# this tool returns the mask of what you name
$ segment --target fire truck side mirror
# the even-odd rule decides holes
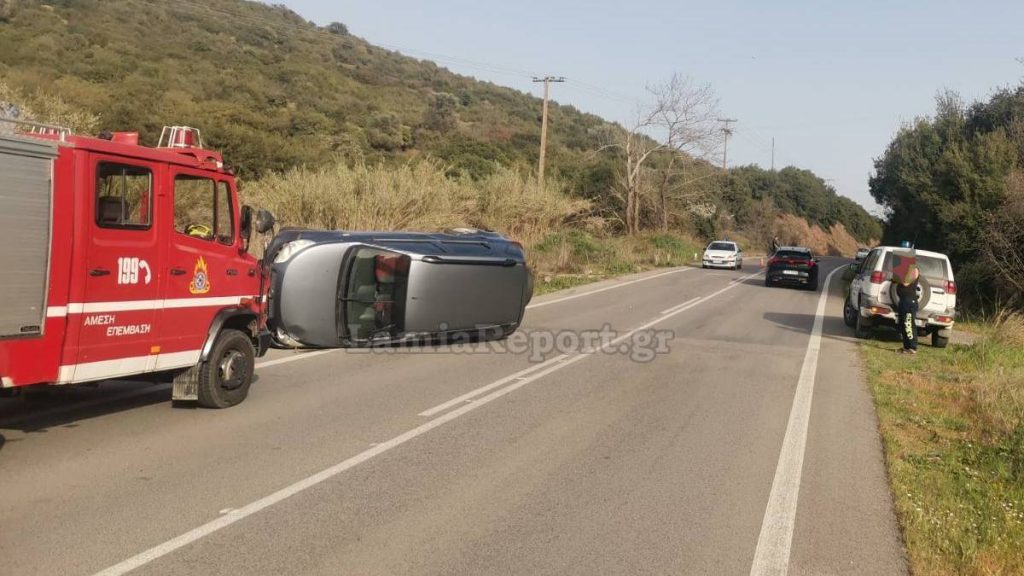
[[[272,231],[275,224],[275,220],[272,214],[266,210],[261,209],[256,212],[255,224],[257,233],[262,234]]]
[[[241,207],[239,232],[243,242],[243,246],[248,247],[250,242],[252,231],[253,212],[251,207],[247,205]]]

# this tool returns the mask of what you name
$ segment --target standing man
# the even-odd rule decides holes
[[[901,266],[894,261],[894,273],[893,282],[896,282],[896,292],[898,299],[898,325],[902,340],[904,346],[897,353],[912,355],[917,353],[918,336],[915,321],[918,305],[919,270],[915,262],[908,262]]]

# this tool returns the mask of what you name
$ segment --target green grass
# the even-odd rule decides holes
[[[686,265],[692,262],[694,253],[700,252],[699,243],[683,236],[667,233],[632,236],[599,236],[581,229],[569,229],[551,233],[532,245],[526,245],[530,265],[536,273],[535,294],[542,294],[609,278],[649,270],[654,268]]]
[[[973,346],[953,345],[943,350],[923,345],[915,358],[896,355],[897,341],[868,341],[862,347],[877,408],[893,494],[914,574],[1010,575],[1024,573],[1024,320],[1019,316],[1005,316],[982,328]]]

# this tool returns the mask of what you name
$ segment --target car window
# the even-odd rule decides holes
[[[727,242],[713,242],[708,246],[707,250],[735,251],[736,247],[735,244]]]
[[[948,277],[946,263],[945,259],[937,258],[928,256],[916,255],[916,261],[920,274],[928,278],[944,279]],[[893,252],[887,252],[883,264],[883,270],[887,272],[892,272],[892,264]]]
[[[868,256],[865,261],[860,271],[872,271],[875,269],[881,250],[873,250]]]
[[[780,250],[776,252],[776,256],[782,258],[803,258],[807,259],[811,258],[811,254],[809,251],[793,250]]]
[[[96,225],[107,228],[147,229],[150,224],[150,216],[152,208],[152,173],[148,168],[110,163],[101,163],[97,166],[96,179]]]
[[[345,322],[350,339],[366,340],[383,333],[393,335],[402,329],[404,318],[404,305],[410,262],[409,256],[389,251],[366,247],[357,249],[349,264],[345,297]]]
[[[215,209],[216,185],[215,181],[209,178],[182,174],[176,176],[174,182],[174,228],[176,232],[196,238],[213,241],[215,233]]]

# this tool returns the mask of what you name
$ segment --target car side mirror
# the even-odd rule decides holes
[[[275,224],[276,224],[273,214],[266,210],[261,209],[256,212],[255,225],[257,233],[262,234],[272,231]]]
[[[243,247],[247,251],[251,239],[253,218],[253,211],[251,207],[247,205],[241,206],[239,232]]]

